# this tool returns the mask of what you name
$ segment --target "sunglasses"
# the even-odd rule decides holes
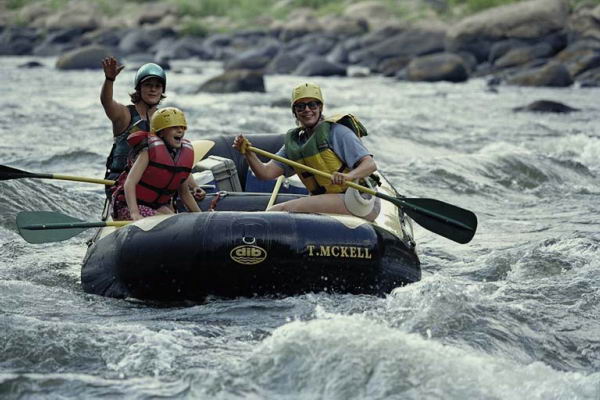
[[[313,111],[317,109],[321,104],[320,102],[316,101],[309,101],[311,102],[303,103],[294,103],[293,107],[295,111],[300,112],[302,111],[308,106],[309,109]]]

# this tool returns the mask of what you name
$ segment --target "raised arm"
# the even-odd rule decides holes
[[[232,147],[244,154],[249,166],[257,177],[262,180],[269,180],[274,179],[285,173],[284,170],[272,160],[267,163],[263,163],[254,152],[246,151],[246,146],[251,145],[251,143],[242,135],[238,135],[235,139]]]
[[[126,106],[117,102],[113,98],[113,85],[118,74],[123,70],[124,66],[122,65],[118,65],[117,60],[113,57],[110,57],[103,59],[102,64],[105,76],[105,79],[101,90],[100,99],[107,116],[112,122],[113,126],[113,134],[117,135],[125,129],[129,123],[129,112]]]

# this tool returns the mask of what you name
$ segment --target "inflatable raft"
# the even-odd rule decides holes
[[[201,164],[226,162],[227,168],[213,168],[216,190],[199,203],[204,212],[179,214],[146,218],[121,228],[105,227],[99,230],[91,242],[84,260],[81,277],[85,292],[111,297],[166,301],[202,301],[208,296],[232,297],[247,296],[283,296],[322,291],[341,293],[384,295],[396,287],[417,281],[421,278],[420,263],[415,250],[411,221],[395,204],[382,200],[382,210],[378,218],[372,223],[358,217],[324,214],[265,212],[275,182],[259,181],[252,175],[243,157],[230,147],[234,137],[213,138],[216,144]],[[274,153],[282,146],[282,135],[249,135],[249,140],[257,147]],[[276,199],[276,203],[304,196],[305,189],[285,183]],[[378,191],[392,195],[398,195],[390,184],[380,173],[382,184]]]

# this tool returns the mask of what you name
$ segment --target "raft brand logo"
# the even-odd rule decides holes
[[[267,252],[262,248],[258,246],[252,245],[241,245],[236,247],[231,250],[230,255],[231,259],[240,264],[249,265],[253,265],[263,262],[267,257]]]
[[[355,258],[372,259],[372,255],[369,248],[365,247],[351,246],[327,246],[307,245],[307,249],[309,257],[326,257],[349,258]]]

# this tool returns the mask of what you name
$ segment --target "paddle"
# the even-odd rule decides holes
[[[277,179],[273,190],[267,206],[265,210],[267,210],[274,205],[275,202],[281,186],[283,181],[286,178],[282,175],[277,178]]]
[[[51,179],[74,181],[100,184],[107,185],[112,185],[116,182],[112,180],[67,175],[46,173],[48,174],[33,173],[4,165],[0,165],[0,180],[6,180],[26,178]],[[210,140],[199,140],[191,142],[194,149],[194,165],[206,155],[215,144],[215,142]]]
[[[468,243],[474,236],[477,226],[477,217],[473,212],[438,200],[426,198],[417,198],[393,197],[352,182],[346,182],[346,185],[391,202],[401,209],[423,228],[459,243]],[[331,179],[332,175],[326,172],[318,170],[251,146],[247,146],[246,149],[296,168],[305,170],[315,175],[326,177]]]
[[[10,167],[4,165],[0,165],[0,180],[5,180],[27,178],[54,179],[94,183],[108,185],[113,185],[116,181],[110,180],[93,178],[55,174],[42,174],[29,172]]]
[[[81,233],[89,228],[111,226],[120,227],[128,224],[134,221],[108,221],[88,222],[56,212],[42,211],[38,212],[18,212],[16,220],[19,233],[27,242],[37,244],[41,243],[54,242],[66,240]]]
[[[215,144],[215,142],[211,140],[197,140],[192,142],[194,150],[194,165],[200,161],[212,148]]]

